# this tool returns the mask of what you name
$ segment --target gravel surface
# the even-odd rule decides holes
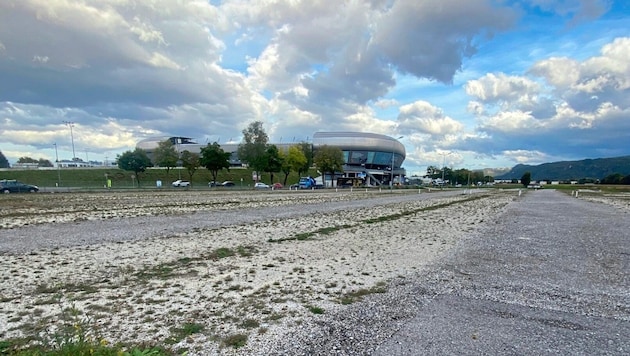
[[[411,191],[398,191],[392,194],[366,195],[358,193],[348,200],[343,199],[336,201],[326,197],[325,202],[305,203],[298,197],[315,194],[284,192],[280,193],[297,199],[290,200],[284,205],[261,206],[243,209],[184,211],[179,214],[128,217],[100,220],[87,219],[83,218],[71,223],[40,224],[13,229],[0,229],[0,253],[23,253],[37,250],[96,244],[106,242],[129,241],[168,236],[196,229],[205,229],[250,223],[275,219],[284,219],[315,214],[377,206],[400,202],[434,199],[462,194],[458,191],[433,192],[429,194],[415,194]],[[344,193],[338,195],[350,196]],[[177,199],[176,195],[170,199]],[[187,197],[180,197],[184,201]]]
[[[527,193],[498,216],[412,280],[394,282],[387,294],[371,296],[370,300],[319,320],[310,321],[295,331],[290,340],[274,345],[269,354],[296,355],[414,355],[422,354],[469,355],[626,355],[630,353],[630,232],[629,210],[588,202],[551,190],[541,190]]]
[[[630,349],[630,243],[630,205],[600,196],[595,203],[552,190],[529,191],[518,198],[516,191],[498,191],[463,197],[459,191],[425,194],[333,195],[270,195],[244,204],[189,195],[177,212],[178,203],[160,204],[173,196],[160,197],[141,208],[128,203],[116,209],[116,195],[106,210],[100,211],[78,204],[53,218],[71,222],[25,223],[19,227],[0,229],[0,255],[4,255],[0,274],[9,288],[0,291],[0,322],[18,326],[25,321],[54,322],[57,317],[49,289],[65,296],[57,302],[87,311],[106,329],[109,340],[162,340],[172,334],[172,328],[185,322],[204,322],[208,330],[173,345],[177,350],[188,350],[188,355],[310,355],[529,354],[626,355]],[[239,256],[218,260],[207,257],[217,248],[251,245],[259,247],[250,257]],[[371,293],[349,305],[341,305],[337,296],[378,285],[387,280],[386,293]],[[247,346],[237,349],[219,346],[217,337],[236,332],[249,333]],[[281,243],[269,243],[268,235],[280,240],[293,238],[296,233],[319,231],[329,228],[335,232],[317,234],[305,241],[287,240]],[[264,321],[257,330],[243,330],[239,323],[251,317]],[[307,305],[323,306],[325,314],[308,313]],[[13,329],[0,327],[0,334],[13,335]],[[132,215],[149,207],[149,215]],[[269,315],[281,315],[282,319],[264,319]],[[172,273],[158,274],[167,266]]]

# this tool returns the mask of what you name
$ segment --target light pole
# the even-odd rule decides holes
[[[56,142],[54,144],[56,157],[56,161],[55,161],[57,166],[58,180],[57,185],[59,188],[60,184],[60,170],[59,166],[58,153],[57,146]]]
[[[443,153],[443,158],[442,175],[442,180],[441,189],[443,189],[445,182],[445,158],[448,153]]]
[[[394,170],[394,157],[395,153],[394,150],[394,146],[392,149],[392,156],[390,178],[390,189],[393,193],[393,188]],[[398,140],[403,138],[403,136],[401,136],[396,139]]]
[[[67,121],[63,121],[64,124],[67,125],[70,129],[71,136],[71,140],[73,156],[73,161],[76,160],[76,156],[75,152],[73,136],[73,130],[74,122]]]

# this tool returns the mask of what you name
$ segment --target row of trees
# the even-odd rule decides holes
[[[54,167],[51,161],[43,158],[38,159],[34,159],[30,157],[26,156],[24,157],[20,157],[17,162],[19,164],[27,163],[31,163],[38,164],[38,167]],[[10,168],[10,165],[7,159],[0,150],[0,168]]]
[[[486,183],[495,181],[492,176],[484,176],[483,171],[476,171],[465,169],[460,169],[454,170],[448,167],[444,167],[441,169],[435,166],[427,166],[427,175],[432,179],[440,179],[444,178],[444,180],[448,181],[454,184],[464,184],[480,182]]]
[[[237,153],[240,161],[246,164],[256,172],[269,174],[270,182],[273,183],[275,174],[284,173],[284,179],[283,184],[286,185],[288,177],[291,172],[297,172],[299,176],[306,172],[314,164],[324,173],[333,173],[341,170],[344,163],[343,154],[340,148],[325,146],[320,148],[313,157],[311,145],[305,142],[291,146],[286,152],[279,150],[277,146],[268,143],[268,136],[262,126],[262,122],[258,121],[253,123],[243,130],[243,142],[239,145]],[[138,148],[133,151],[128,151],[118,156],[118,162],[119,168],[134,172],[136,176],[150,166],[157,166],[165,168],[168,176],[171,169],[180,166],[185,168],[191,181],[194,174],[199,168],[204,167],[211,173],[212,178],[216,182],[218,174],[221,170],[230,168],[230,152],[225,152],[217,142],[209,144],[201,149],[200,154],[186,150],[179,155],[176,149],[168,139],[159,143],[153,154],[153,162],[148,156],[144,150]]]
[[[615,184],[630,185],[630,175],[625,176],[619,173],[615,173],[607,176],[600,181],[601,184]]]

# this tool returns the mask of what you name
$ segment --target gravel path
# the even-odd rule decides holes
[[[552,190],[540,190],[526,194],[499,216],[422,273],[411,283],[407,280],[396,281],[386,294],[373,296],[366,302],[351,306],[340,313],[308,322],[298,328],[289,340],[273,345],[270,354],[295,355],[416,355],[420,354],[491,355],[557,355],[626,355],[630,353],[630,218],[628,210],[616,210],[610,206],[583,201]]]

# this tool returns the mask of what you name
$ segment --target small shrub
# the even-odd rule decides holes
[[[250,329],[259,327],[260,324],[257,320],[253,319],[246,319],[241,323],[241,327],[243,327],[247,329]]]
[[[314,306],[308,306],[309,311],[313,313],[314,314],[324,314],[324,309],[320,307]]]
[[[234,256],[235,252],[229,248],[219,248],[215,250],[214,250],[210,257],[214,259],[219,259]]]
[[[229,336],[228,336],[222,340],[222,344],[225,346],[232,347],[236,349],[245,346],[247,342],[248,336],[245,334],[234,334]]]

